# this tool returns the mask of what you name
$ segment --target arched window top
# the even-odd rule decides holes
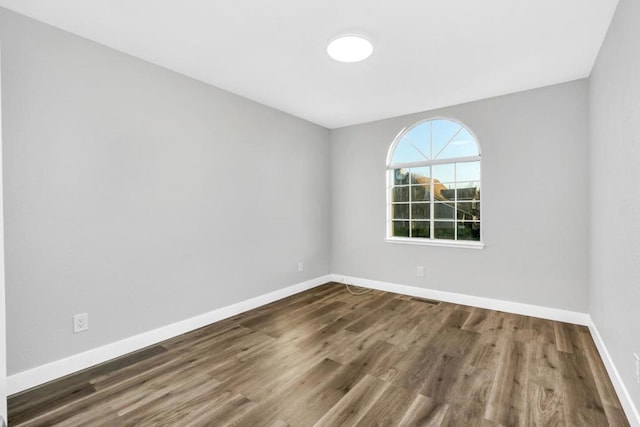
[[[448,119],[429,119],[415,124],[403,130],[396,138],[390,149],[386,165],[390,167],[449,162],[453,159],[476,158],[480,156],[480,148],[474,135],[463,125],[456,121]]]

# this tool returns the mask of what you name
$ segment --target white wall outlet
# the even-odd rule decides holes
[[[424,277],[425,271],[423,266],[418,266],[417,269],[417,277]]]
[[[304,268],[303,262],[301,261],[300,260],[297,264],[298,272],[302,272]]]
[[[640,383],[640,357],[637,353],[633,353],[634,363],[634,378],[637,383]]]
[[[88,330],[89,325],[88,324],[88,315],[87,313],[83,313],[81,314],[77,314],[73,316],[73,333],[77,333]]]

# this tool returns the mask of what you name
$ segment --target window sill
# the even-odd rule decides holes
[[[471,241],[439,240],[412,238],[407,238],[389,237],[384,240],[388,243],[427,246],[449,247],[473,249],[483,249],[485,245],[481,242]]]

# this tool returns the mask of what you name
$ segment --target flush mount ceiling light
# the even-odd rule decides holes
[[[369,57],[373,51],[373,47],[370,41],[362,36],[356,35],[342,35],[332,40],[327,47],[327,52],[330,57],[337,61],[344,62],[356,62],[361,61]]]

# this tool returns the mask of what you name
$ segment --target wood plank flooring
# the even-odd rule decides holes
[[[629,426],[591,337],[586,327],[376,291],[357,296],[351,294],[341,285],[331,283],[313,289],[208,326],[123,357],[14,396],[8,400],[10,426],[324,426]]]

